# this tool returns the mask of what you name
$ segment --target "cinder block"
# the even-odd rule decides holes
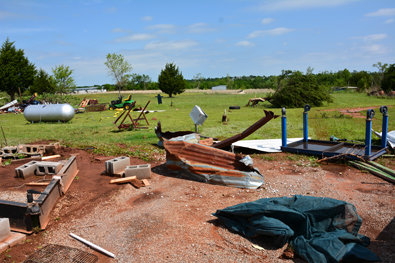
[[[62,164],[58,162],[37,162],[36,167],[36,175],[54,175],[58,173],[62,167]]]
[[[150,179],[151,177],[151,166],[150,164],[146,164],[144,165],[137,165],[127,166],[125,170],[125,177],[136,176],[137,179]]]
[[[0,218],[0,242],[4,240],[10,236],[11,234],[9,219],[7,218]]]
[[[8,248],[9,250],[9,245],[6,243],[0,241],[0,254],[1,254],[7,250]]]
[[[5,154],[16,154],[18,151],[18,147],[14,147],[10,146],[12,147],[4,147],[2,148],[2,152]]]
[[[117,157],[117,158],[106,161],[105,160],[105,165],[106,173],[109,174],[116,174],[121,172],[125,170],[127,166],[131,165],[130,164],[130,158],[128,157],[120,156],[122,157]]]
[[[4,243],[6,243],[11,247],[15,246],[17,244],[21,243],[26,240],[26,235],[21,233],[13,232],[11,232],[11,234],[9,238],[4,241]]]
[[[24,179],[30,176],[33,176],[35,173],[37,166],[35,165],[39,162],[35,161],[31,161],[21,166],[16,168],[15,171],[17,179],[18,178],[22,178]]]

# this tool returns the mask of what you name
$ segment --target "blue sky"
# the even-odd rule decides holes
[[[121,0],[115,1],[93,0],[78,1],[74,0],[51,1],[23,0],[0,1],[0,40],[2,44],[8,38],[15,43],[16,48],[24,50],[27,58],[37,66],[52,74],[53,67],[63,64],[75,70],[73,76],[78,86],[111,83],[115,83],[107,73],[104,63],[108,53],[123,54],[133,67],[132,73],[149,75],[155,82],[166,63],[173,62],[178,66],[187,80],[199,73],[205,78],[212,77],[263,75],[279,75],[282,70],[299,70],[303,72],[310,66],[314,68],[313,73],[342,70],[346,68],[351,71],[355,70],[378,71],[372,65],[378,62],[391,64],[395,63],[395,1],[391,0],[275,0],[252,1],[248,0],[208,1],[169,0],[163,1],[146,0],[135,1]]]

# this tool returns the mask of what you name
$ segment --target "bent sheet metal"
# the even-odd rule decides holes
[[[207,183],[231,186],[241,188],[255,189],[261,186],[264,182],[264,178],[257,169],[253,167],[252,159],[248,156],[244,157],[225,151],[196,143],[191,143],[184,141],[174,140],[175,138],[171,140],[163,142],[166,151],[167,167],[175,173],[180,174],[185,174],[196,180]]]

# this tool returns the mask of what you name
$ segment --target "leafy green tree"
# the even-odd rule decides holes
[[[165,67],[165,69],[161,70],[161,74],[158,77],[158,86],[161,91],[167,94],[171,97],[174,95],[180,94],[184,92],[186,87],[182,73],[182,72],[179,71],[179,67],[178,67],[173,63],[167,63]]]
[[[127,84],[127,89],[134,90],[147,90],[151,82],[152,82],[150,77],[147,75],[146,75],[133,74],[129,76],[131,77]]]
[[[128,81],[129,76],[127,73],[131,71],[133,68],[130,63],[126,60],[122,54],[116,55],[118,54],[113,53],[113,54],[108,53],[107,58],[106,56],[107,61],[104,63],[107,67],[109,77],[110,76],[112,76],[115,81],[120,95],[120,90],[125,87]]]
[[[54,82],[56,87],[57,92],[61,94],[65,94],[69,89],[74,89],[76,85],[75,84],[74,78],[70,75],[75,71],[68,66],[60,65],[53,68],[52,69]]]
[[[395,90],[395,64],[391,64],[385,73],[383,79],[381,83],[381,88],[387,93],[391,91],[391,90]]]
[[[381,62],[377,62],[379,63],[373,64],[373,67],[375,67],[378,69],[377,78],[376,76],[375,81],[380,87],[381,85],[381,83],[384,77],[384,75],[388,68],[388,64],[384,63],[383,65]]]
[[[204,78],[201,73],[197,73],[194,77],[193,75],[194,84],[196,85],[194,85],[196,89],[200,89],[201,87],[201,85],[204,80]]]
[[[105,84],[103,85],[104,89],[106,89],[108,91],[113,91],[117,88],[113,85],[109,84]]]
[[[276,93],[268,97],[268,101],[276,107],[299,108],[303,107],[306,104],[317,107],[322,106],[324,102],[330,103],[333,102],[328,89],[318,85],[318,84],[313,74],[304,75],[298,71],[287,77],[287,82],[281,89],[276,91]]]
[[[19,88],[23,92],[28,89],[31,84],[33,83],[36,72],[35,65],[26,58],[22,49],[15,49],[14,42],[10,42],[8,38],[2,45],[0,52],[0,91],[4,91],[10,96],[11,100],[15,100],[15,93],[19,93]]]
[[[35,76],[33,84],[30,86],[29,90],[30,94],[32,94],[37,93],[41,95],[44,93],[55,93],[56,89],[56,88],[53,77],[48,74],[47,72],[42,69],[40,69],[36,76]]]

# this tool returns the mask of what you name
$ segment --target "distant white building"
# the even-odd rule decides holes
[[[78,94],[97,93],[102,92],[107,92],[107,90],[102,87],[86,87],[82,88],[77,88],[72,92]]]
[[[227,90],[227,86],[225,85],[220,85],[218,86],[214,86],[212,87],[212,91]]]

